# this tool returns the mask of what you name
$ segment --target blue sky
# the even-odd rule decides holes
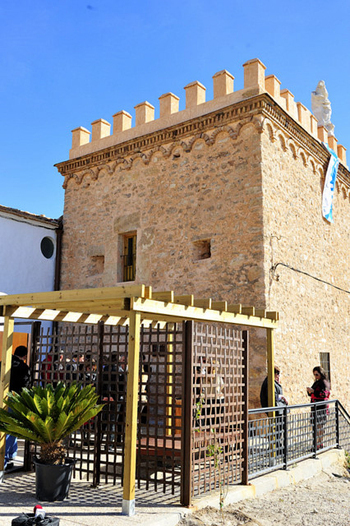
[[[0,204],[56,218],[63,213],[64,192],[62,188],[63,179],[52,165],[67,159],[71,145],[71,130],[81,125],[91,130],[91,122],[101,117],[112,123],[112,115],[123,109],[134,115],[134,106],[146,99],[154,105],[158,116],[158,97],[170,90],[180,97],[180,109],[184,108],[184,86],[197,79],[207,87],[207,100],[212,99],[212,75],[225,68],[235,76],[235,91],[243,87],[243,63],[257,56],[267,67],[266,74],[275,74],[296,99],[311,109],[311,92],[321,79],[325,80],[332,106],[332,119],[338,141],[350,150],[350,3],[336,0],[277,1],[193,0],[174,2],[151,0],[135,1],[99,0],[0,0],[0,67],[2,72],[0,86],[1,115],[0,138]]]

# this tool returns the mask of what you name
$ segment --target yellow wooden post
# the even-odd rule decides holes
[[[274,329],[267,329],[267,353],[268,375],[268,407],[274,407],[276,402],[275,399],[274,371]],[[270,428],[270,438],[269,442],[270,448],[270,457],[276,457],[275,442],[275,412],[272,412],[267,415],[273,419],[268,421],[271,423]]]
[[[173,345],[174,337],[174,333],[172,332],[168,335],[168,345],[166,357],[167,361],[167,386],[166,391],[167,395],[166,400],[166,436],[170,436],[173,434],[172,423],[172,413],[173,383],[173,372],[174,350],[174,343]],[[172,323],[168,325],[168,329],[171,331],[174,331],[176,325]]]
[[[274,329],[267,329],[267,353],[268,375],[268,403],[269,407],[275,407],[275,398],[274,375]]]
[[[140,335],[141,317],[140,312],[130,311],[129,332],[128,363],[126,406],[125,440],[124,459],[123,496],[122,509],[122,513],[130,516],[135,514],[135,493],[137,434],[137,419],[138,397],[139,369],[140,345]]]
[[[12,349],[14,326],[14,320],[5,314],[4,321],[4,327],[1,360],[0,393],[0,407],[3,407],[3,399],[6,397],[9,390],[12,355]],[[0,432],[0,472],[4,470],[5,449],[6,441],[6,434]]]

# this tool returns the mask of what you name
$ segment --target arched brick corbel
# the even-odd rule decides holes
[[[283,151],[285,152],[287,149],[286,139],[285,138],[281,132],[278,132],[276,136],[276,141],[277,139]]]
[[[297,150],[295,145],[293,141],[289,141],[288,145],[289,147],[289,149],[292,155],[295,160],[298,158]]]
[[[311,167],[314,174],[316,173],[316,165],[314,161],[312,160],[314,159],[309,158],[309,163]]]
[[[268,121],[266,124],[265,122],[265,127],[269,137],[270,141],[273,143],[275,142],[276,138],[273,127]]]
[[[304,150],[300,149],[299,148],[298,155],[303,163],[303,164],[306,168],[307,164],[307,158],[305,153]]]
[[[261,115],[257,115],[252,118],[252,121],[258,133],[262,133],[264,129],[264,126],[266,122],[266,117],[265,117]],[[269,123],[271,127],[272,127],[271,123]],[[272,130],[273,132],[273,127]]]
[[[228,126],[220,126],[214,130],[211,135],[211,144],[214,144],[216,141],[218,135],[222,133],[225,133],[229,135],[230,137],[230,132],[232,129]]]

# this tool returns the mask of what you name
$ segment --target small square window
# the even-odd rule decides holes
[[[91,276],[102,274],[104,271],[104,256],[102,255],[95,255],[97,256],[92,256],[90,259],[90,265],[88,269],[88,275]]]
[[[209,239],[206,239],[202,240],[196,241],[193,243],[194,253],[194,260],[200,260],[207,259],[211,257],[211,240]]]

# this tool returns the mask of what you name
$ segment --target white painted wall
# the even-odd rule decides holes
[[[55,230],[45,227],[20,221],[19,218],[11,219],[0,216],[0,291],[9,294],[48,291],[53,290],[54,284],[55,261],[56,253],[56,234]],[[41,242],[44,237],[49,237],[53,240],[55,247],[54,254],[50,259],[46,259],[43,255],[40,248]]]
[[[56,251],[56,230],[49,225],[42,225],[30,220],[13,215],[0,213],[0,291],[7,294],[15,294],[32,292],[51,291],[54,287],[54,282]],[[53,255],[50,259],[45,258],[41,251],[41,242],[44,237],[50,237],[53,241],[55,247]],[[15,329],[24,332],[29,332],[30,328],[25,329],[24,327]],[[4,321],[0,318],[0,324]]]

